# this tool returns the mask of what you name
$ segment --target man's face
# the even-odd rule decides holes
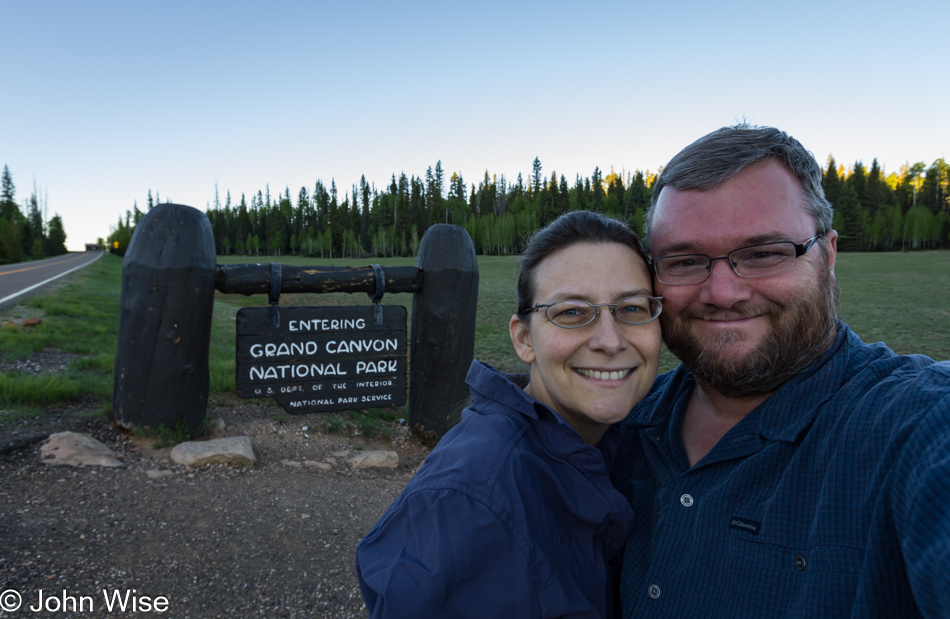
[[[656,293],[665,297],[661,319],[665,343],[703,383],[731,398],[769,393],[812,363],[830,345],[836,330],[834,268],[837,232],[830,231],[786,272],[757,278],[739,277],[726,260],[713,261],[708,280],[698,284],[670,285],[655,280]],[[716,258],[746,246],[779,241],[803,242],[816,234],[818,224],[804,208],[805,200],[800,183],[779,161],[767,160],[751,166],[713,190],[688,192],[665,186],[659,197],[651,226],[650,247],[654,258],[684,254],[703,254]],[[827,251],[827,259],[821,249],[822,243]]]

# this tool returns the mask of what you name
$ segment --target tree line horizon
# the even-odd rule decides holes
[[[37,259],[68,253],[65,244],[66,236],[61,217],[58,213],[46,221],[46,199],[37,189],[35,184],[30,198],[24,200],[25,215],[15,200],[16,190],[8,165],[4,165],[0,182],[0,264],[16,263],[28,258]]]
[[[618,218],[642,235],[651,189],[658,173],[638,170],[619,175],[612,169],[605,175],[597,166],[590,177],[577,176],[570,186],[564,175],[543,175],[540,159],[536,156],[527,182],[520,173],[512,184],[502,175],[489,175],[487,169],[480,183],[467,186],[459,172],[447,178],[440,160],[422,176],[393,173],[389,185],[381,190],[366,182],[365,175],[342,196],[333,179],[329,188],[318,179],[312,191],[302,186],[294,197],[288,188],[272,197],[268,183],[264,190],[235,201],[227,190],[223,204],[216,184],[214,203],[205,205],[218,255],[278,256],[286,254],[334,259],[415,255],[426,228],[437,223],[452,223],[466,228],[479,255],[519,255],[530,235],[566,211],[587,209]],[[885,176],[876,158],[867,169],[860,160],[847,169],[829,156],[823,175],[825,193],[834,208],[834,227],[839,233],[838,249],[845,251],[883,251],[950,247],[950,167],[941,157],[928,167],[923,163],[908,164]],[[136,201],[108,236],[108,247],[123,255],[141,215]],[[161,202],[148,191],[146,211]]]

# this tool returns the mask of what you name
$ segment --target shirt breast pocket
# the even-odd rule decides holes
[[[801,611],[817,600],[822,600],[822,605],[842,603],[842,608],[838,609],[843,616],[848,612],[847,601],[852,599],[858,586],[863,558],[863,550],[851,547],[823,545],[808,547],[756,539],[754,535],[739,531],[734,537],[730,548],[729,569],[736,570],[741,574],[734,582],[740,591],[744,587],[771,590],[776,597],[772,602],[790,610],[789,616],[799,616],[794,614],[796,608]]]
[[[739,532],[734,537],[731,547],[737,562],[755,565],[765,569],[786,570],[802,573],[835,574],[859,574],[863,560],[863,553],[861,549],[843,546],[821,545],[813,546],[779,543],[769,540],[761,540],[750,534]]]

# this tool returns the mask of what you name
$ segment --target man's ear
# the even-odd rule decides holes
[[[528,320],[523,320],[517,315],[513,315],[510,320],[509,325],[509,329],[511,340],[516,352],[521,360],[528,364],[533,363],[536,359],[531,340]]]
[[[825,245],[828,252],[828,266],[833,274],[836,260],[838,231],[830,230],[825,234],[826,240]]]

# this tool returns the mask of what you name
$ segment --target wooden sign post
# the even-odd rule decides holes
[[[463,227],[447,224],[435,224],[428,229],[420,244],[416,264],[422,275],[421,291],[413,299],[410,363],[410,424],[415,428],[441,437],[458,422],[462,410],[469,400],[469,391],[465,379],[474,355],[474,347],[479,275],[474,245]]]
[[[180,419],[191,433],[199,428],[206,414],[209,384],[209,354],[216,260],[211,224],[205,214],[189,206],[173,204],[160,204],[149,210],[139,222],[123,260],[118,339],[114,368],[113,421],[124,428],[164,426],[171,429]]]

